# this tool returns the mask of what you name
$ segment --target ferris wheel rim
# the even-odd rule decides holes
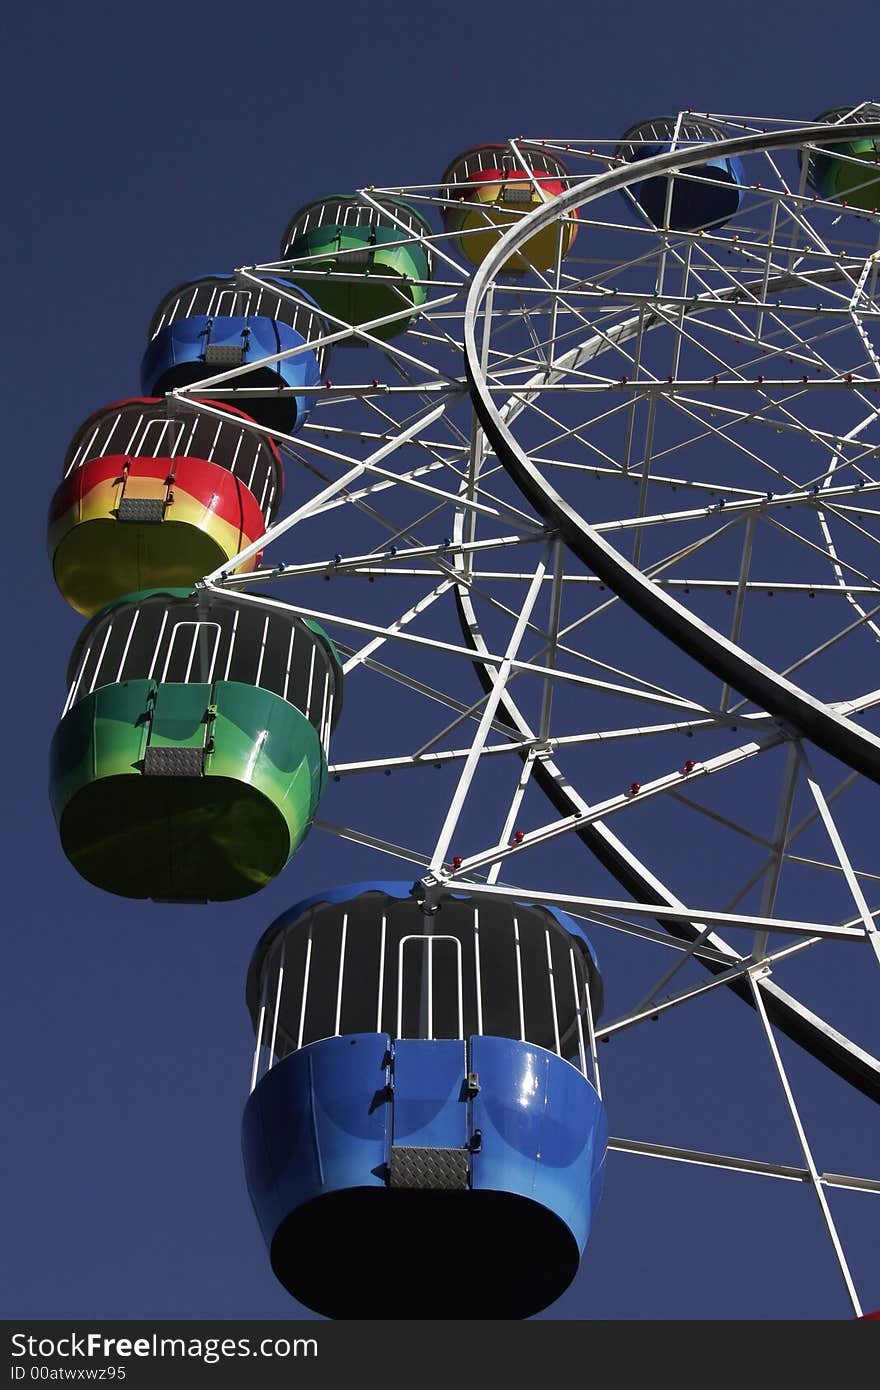
[[[708,150],[718,158],[791,147],[836,136],[840,140],[844,126],[827,124],[735,138],[663,153],[585,180],[527,214],[501,235],[472,278],[464,316],[465,367],[474,408],[499,461],[545,521],[558,529],[570,549],[626,603],[678,647],[748,697],[855,770],[880,783],[880,739],[772,670],[703,622],[629,563],[547,482],[509,428],[505,407],[497,406],[490,391],[476,338],[481,305],[495,276],[530,237],[574,209],[654,175],[685,170],[704,161]],[[857,127],[868,138],[880,135],[880,121]],[[524,388],[526,392],[547,379],[547,372],[537,371]],[[566,355],[589,350],[589,339]]]

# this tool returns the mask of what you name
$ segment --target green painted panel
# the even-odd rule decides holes
[[[149,728],[149,711],[156,687],[154,681],[140,680],[104,687],[76,703],[57,727],[50,749],[50,801],[57,821],[73,796],[84,786],[98,778],[117,776],[137,776],[141,771]]]
[[[314,815],[326,781],[326,761],[316,732],[303,715],[272,692],[233,682],[218,682],[213,689],[217,714],[211,730],[215,750],[207,759],[206,776],[227,776],[248,782],[272,800],[285,817],[294,850],[304,836]]]
[[[418,309],[426,302],[429,293],[426,285],[402,283],[405,279],[420,281],[429,280],[431,271],[429,255],[425,247],[413,241],[406,242],[407,233],[392,227],[374,227],[375,241],[371,241],[369,226],[340,227],[328,225],[313,228],[295,240],[287,252],[291,258],[321,256],[328,270],[362,274],[361,280],[342,282],[331,278],[309,281],[310,291],[321,307],[334,316],[356,325],[399,311],[405,306],[401,293]],[[369,268],[350,262],[341,251],[371,251]],[[407,320],[375,330],[375,336],[382,338],[392,337],[407,328]]]
[[[156,693],[152,709],[149,743],[150,747],[185,747],[202,748],[206,740],[206,718],[208,707],[212,701],[212,687],[207,684],[161,684],[156,687]]]
[[[78,702],[59,724],[52,744],[50,794],[65,853],[85,879],[123,896],[201,902],[241,897],[258,890],[281,870],[308,832],[326,781],[326,760],[314,728],[300,712],[271,692],[235,682],[188,686],[142,681],[104,687]],[[195,777],[144,776],[143,760],[148,738],[153,746],[201,747],[210,738],[203,776]]]
[[[830,148],[821,147],[809,157],[809,182],[823,198],[836,201],[845,201],[851,206],[869,211],[876,210],[880,205],[880,140],[854,133],[851,138]],[[843,109],[834,109],[818,116],[816,121],[834,123],[844,114]],[[865,119],[876,119],[880,113],[876,108],[865,110]],[[858,165],[840,159],[839,154],[858,161]]]

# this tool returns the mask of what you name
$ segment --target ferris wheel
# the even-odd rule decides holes
[[[864,1305],[832,1205],[838,1188],[877,1197],[878,1175],[836,1169],[831,1133],[812,1141],[792,1079],[804,1053],[844,1091],[880,1098],[880,1066],[864,1029],[880,977],[873,842],[880,767],[878,714],[880,415],[880,109],[866,102],[804,123],[687,112],[643,122],[616,139],[516,139],[466,150],[433,182],[313,198],[291,217],[276,261],[194,278],[167,293],[150,324],[139,395],[93,412],[72,441],[51,513],[50,550],[60,591],[88,621],[71,658],[67,699],[52,747],[52,799],[65,854],[97,888],[166,903],[211,902],[257,893],[292,861],[309,831],[338,840],[339,879],[292,907],[260,938],[246,985],[256,1041],[244,1133],[247,1180],[277,1278],[304,1304],[330,1316],[528,1316],[552,1304],[576,1278],[601,1193],[613,1211],[617,1155],[803,1187],[803,1221],[816,1220],[853,1314]],[[683,1067],[681,1127],[646,1128],[641,1075],[664,1019],[692,1058],[725,1037],[746,1070],[760,1047],[797,1156],[714,1146],[703,1095]],[[747,1086],[736,1121],[747,1134],[776,1133]],[[347,847],[375,856],[374,876],[351,883]],[[414,1279],[388,1311],[388,1278],[405,1265]],[[629,1048],[620,1072],[601,1043]]]

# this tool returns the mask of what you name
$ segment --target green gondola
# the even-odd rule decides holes
[[[240,898],[258,890],[278,874],[302,842],[314,817],[326,779],[328,739],[342,708],[342,673],[334,647],[318,624],[294,616],[284,605],[212,590],[162,589],[126,596],[101,611],[84,629],[70,662],[70,694],[51,748],[50,796],[65,854],[84,879],[126,897],[197,902]]]
[[[807,165],[807,183],[823,198],[867,211],[876,211],[880,206],[880,136],[864,136],[853,130],[850,138],[840,142],[822,144],[810,150]],[[870,122],[880,122],[880,104],[866,103],[855,108],[847,107],[834,108],[816,117],[816,123],[827,124],[837,123],[848,128]]]
[[[281,241],[282,258],[296,262],[292,269],[324,312],[356,327],[400,312],[411,306],[416,311],[426,302],[433,261],[424,239],[432,234],[430,224],[405,201],[385,195],[374,199],[375,206],[354,195],[335,195],[309,203],[294,215]],[[403,331],[413,319],[407,317],[369,330],[374,337],[389,339]],[[354,336],[343,340],[355,346],[365,341]]]

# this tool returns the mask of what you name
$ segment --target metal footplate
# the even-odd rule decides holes
[[[205,348],[204,359],[207,365],[242,365],[244,358],[245,347],[238,345],[224,345],[220,344],[214,345],[209,345]]]
[[[144,775],[151,776],[182,777],[186,778],[201,777],[204,771],[204,749],[188,747],[147,746],[144,759]]]
[[[402,1146],[391,1146],[390,1183],[391,1188],[430,1190],[459,1190],[468,1188],[468,1168],[469,1150],[465,1148],[449,1148]]]
[[[337,260],[341,269],[351,266],[367,266],[371,264],[374,247],[339,250],[337,254]]]
[[[154,524],[161,523],[164,518],[166,502],[164,498],[131,498],[123,496],[119,502],[116,513],[118,522],[130,522],[144,524]]]

